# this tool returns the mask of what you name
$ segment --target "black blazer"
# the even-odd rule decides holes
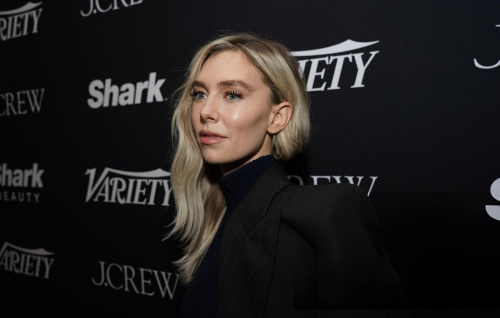
[[[383,317],[386,312],[392,317],[411,317],[407,311],[373,311],[373,309],[395,309],[405,305],[404,299],[397,276],[387,259],[376,231],[376,220],[371,204],[364,191],[357,186],[348,184],[334,184],[322,186],[305,186],[291,185],[282,166],[274,163],[259,179],[239,204],[227,223],[222,240],[218,289],[217,317]],[[348,309],[341,311],[332,309]]]

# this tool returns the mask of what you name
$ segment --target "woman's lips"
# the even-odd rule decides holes
[[[224,141],[222,140],[226,138],[215,133],[210,131],[202,130],[199,134],[201,138],[200,140],[202,144],[209,145],[215,144]]]

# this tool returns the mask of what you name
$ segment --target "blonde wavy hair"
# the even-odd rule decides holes
[[[200,48],[194,56],[186,73],[184,83],[173,93],[175,108],[172,120],[172,136],[175,152],[171,169],[171,179],[176,205],[176,215],[173,222],[174,226],[168,236],[177,235],[184,245],[184,256],[174,263],[179,266],[180,277],[184,284],[189,283],[212,241],[218,228],[226,209],[224,196],[218,182],[221,175],[219,167],[204,162],[191,122],[192,87],[205,61],[216,54],[225,51],[241,51],[259,71],[265,84],[271,89],[270,101],[272,106],[287,100],[292,106],[292,114],[288,125],[280,132],[272,136],[272,154],[277,160],[284,162],[303,149],[309,139],[310,132],[309,103],[304,79],[297,61],[290,53],[286,47],[274,41],[266,40],[247,33],[240,33],[223,36],[209,42]]]

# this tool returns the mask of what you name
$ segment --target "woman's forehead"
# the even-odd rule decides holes
[[[202,83],[206,86],[228,86],[227,83],[240,84],[245,88],[249,88],[256,90],[266,85],[262,80],[260,72],[249,60],[246,55],[239,51],[224,51],[208,58],[203,65],[198,75],[194,84],[196,85]]]

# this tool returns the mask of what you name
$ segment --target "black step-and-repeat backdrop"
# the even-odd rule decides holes
[[[89,316],[176,317],[184,290],[172,264],[182,253],[176,240],[161,241],[172,221],[174,200],[169,179],[171,149],[169,96],[176,88],[196,48],[215,35],[228,31],[249,31],[281,41],[292,50],[304,72],[312,102],[313,137],[306,153],[286,165],[292,182],[303,184],[354,183],[365,189],[373,203],[384,232],[388,252],[412,306],[421,317],[498,317],[500,310],[500,2],[490,1],[381,1],[248,1],[236,0],[223,2],[136,0],[26,1],[18,0],[0,3],[0,50],[2,63],[0,81],[0,286],[4,314],[51,314],[57,317]]]

